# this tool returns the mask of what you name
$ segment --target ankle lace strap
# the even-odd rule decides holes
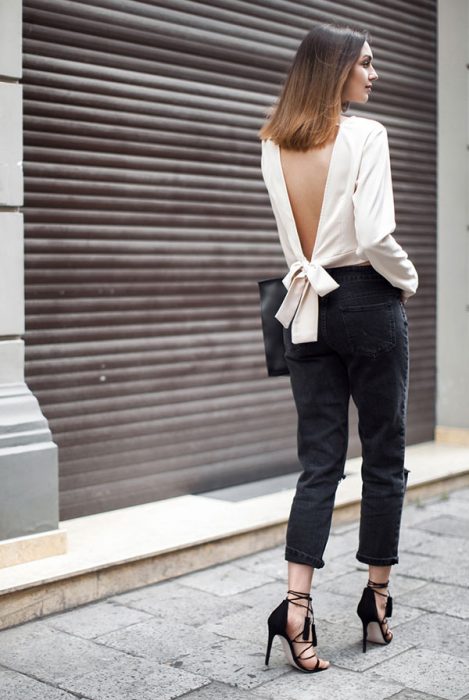
[[[374,589],[378,588],[387,588],[389,584],[389,580],[385,582],[381,583],[378,583],[374,582],[370,579],[368,579],[368,583],[367,586],[373,589],[375,593],[384,597],[388,597],[390,593],[381,593],[377,590]]]
[[[300,592],[289,589],[287,592],[288,593],[294,594],[296,596],[294,600],[302,598],[305,599],[312,600],[312,596],[308,593]]]
[[[295,591],[290,589],[286,592],[295,596],[293,599],[287,597],[287,601],[292,604],[306,609],[306,613],[303,631],[301,636],[304,641],[308,640],[309,634],[309,626],[311,626],[312,636],[312,645],[313,647],[317,646],[317,637],[314,618],[314,612],[311,604],[312,596],[308,593]],[[308,601],[306,606],[294,601],[299,599],[304,599]]]

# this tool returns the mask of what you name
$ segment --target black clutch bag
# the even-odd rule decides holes
[[[285,351],[283,332],[284,328],[280,322],[275,316],[275,314],[285,298],[287,291],[282,282],[282,278],[271,278],[258,281],[259,289],[262,327],[265,349],[265,353],[268,376],[288,375],[289,371],[284,357]]]

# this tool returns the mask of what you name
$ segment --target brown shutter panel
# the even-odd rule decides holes
[[[296,415],[288,377],[266,377],[256,280],[287,272],[260,169],[260,144],[256,135],[297,45],[312,21],[323,19],[316,10],[285,2],[257,5],[233,0],[205,5],[183,0],[153,4],[128,0],[69,1],[24,0],[24,100],[26,280],[26,379],[38,398],[59,446],[61,520],[186,493],[194,493],[296,471]],[[434,419],[436,195],[435,2],[422,3],[402,16],[402,7],[390,2],[373,34],[381,42],[375,65],[382,79],[378,98],[370,99],[368,114],[385,122],[390,138],[399,239],[420,273],[420,291],[408,304],[412,352],[408,442],[432,439]],[[360,453],[354,422],[349,457]],[[343,3],[343,20],[348,20],[348,5]]]

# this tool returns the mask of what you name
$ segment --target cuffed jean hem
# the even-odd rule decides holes
[[[304,564],[308,565],[314,568],[323,568],[325,564],[323,560],[311,556],[306,553],[288,546],[285,546],[285,560],[295,563]]]
[[[356,559],[361,562],[369,565],[376,566],[387,566],[397,564],[399,560],[398,557],[384,558],[381,559],[370,557],[356,553]]]

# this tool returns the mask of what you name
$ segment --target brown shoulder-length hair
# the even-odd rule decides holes
[[[266,110],[267,120],[257,134],[261,140],[269,138],[283,148],[303,151],[313,147],[319,147],[333,140],[340,114],[348,109],[350,102],[342,102],[341,97],[344,85],[353,66],[358,59],[364,42],[370,40],[368,31],[336,23],[321,23],[315,25],[303,39],[294,57],[276,102]]]

